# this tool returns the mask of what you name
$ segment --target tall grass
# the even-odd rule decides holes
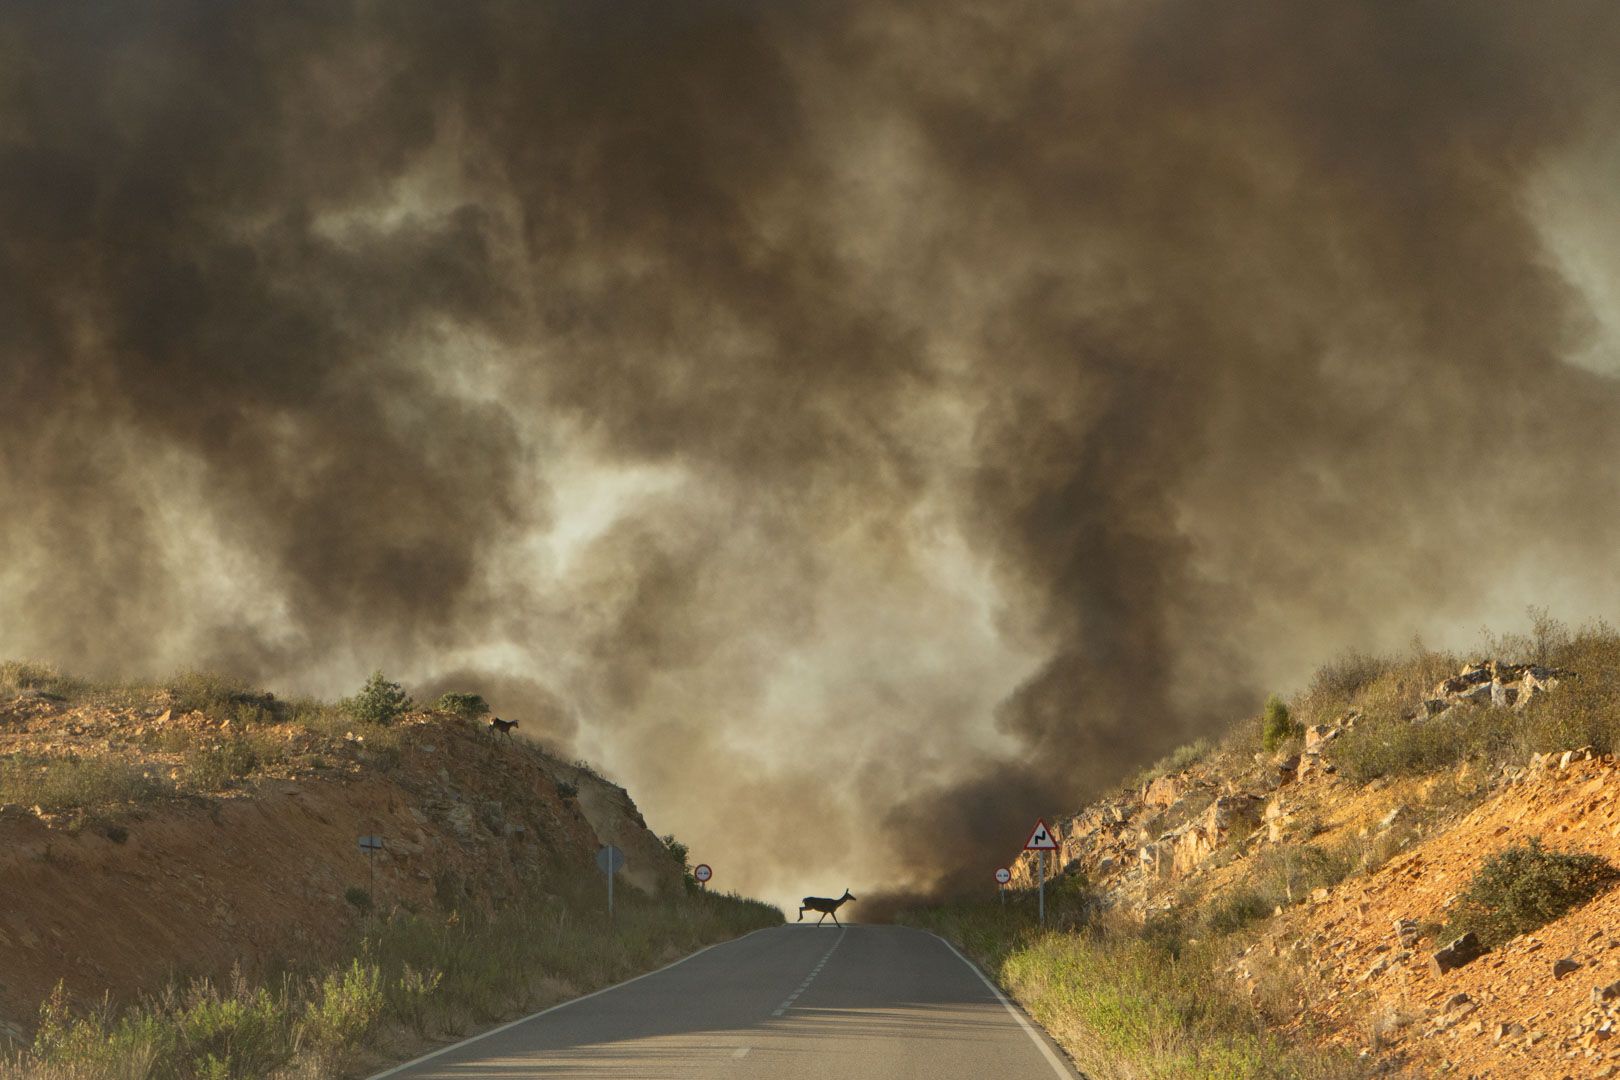
[[[1176,924],[1160,920],[1143,927],[1103,919],[1075,933],[1039,929],[1020,904],[1004,910],[997,905],[960,903],[913,910],[901,920],[934,931],[963,947],[1070,1052],[1086,1075],[1096,1080],[1282,1080],[1334,1080],[1365,1075],[1350,1056],[1296,1045],[1271,1033],[1268,1019],[1252,1001],[1238,994],[1221,967],[1230,955],[1221,939],[1191,941]]]
[[[9,803],[40,807],[48,811],[102,809],[144,805],[172,796],[174,789],[170,781],[137,764],[109,759],[48,758],[20,755],[0,758],[0,804]]]
[[[295,1075],[303,1080],[353,1075],[385,1027],[423,1038],[461,1034],[491,1022],[646,971],[702,945],[782,922],[781,911],[762,903],[724,894],[689,891],[656,899],[624,889],[611,929],[592,883],[560,875],[531,883],[519,900],[499,910],[417,914],[396,912],[356,941],[350,955],[328,969],[284,977],[273,986],[253,985],[238,973],[221,987],[202,979],[123,1009],[74,1010],[60,992],[45,1004],[33,1045],[10,1064],[0,1066],[3,1080],[229,1080]]]

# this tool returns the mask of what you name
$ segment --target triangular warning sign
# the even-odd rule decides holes
[[[1058,844],[1056,838],[1043,819],[1039,819],[1032,833],[1024,846],[1024,850],[1058,850]]]

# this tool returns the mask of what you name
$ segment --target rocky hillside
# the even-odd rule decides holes
[[[380,913],[499,907],[516,890],[568,875],[596,875],[592,855],[608,841],[628,852],[627,882],[651,894],[680,889],[683,866],[646,825],[625,790],[522,739],[500,737],[482,722],[434,711],[409,711],[385,724],[359,722],[330,706],[288,702],[198,677],[157,688],[90,689],[12,666],[10,686],[0,686],[0,1034],[25,1035],[58,979],[74,1001],[127,1000],[193,974],[219,977],[239,965],[250,979],[338,952],[366,920]],[[356,838],[374,833],[385,839],[375,861],[375,887]]]
[[[1620,637],[1602,626],[1573,635],[1558,629],[1550,643],[1510,642],[1536,657],[1469,661],[1427,652],[1388,661],[1355,656],[1323,670],[1310,688],[1276,710],[1274,750],[1261,749],[1262,719],[1245,720],[1219,745],[1186,746],[1128,787],[1059,821],[1058,893],[1088,889],[1100,917],[1134,924],[1145,939],[1215,950],[1219,974],[1280,1038],[1352,1065],[1323,1075],[1385,1074],[1496,1077],[1620,1077],[1620,871],[1620,768],[1613,756],[1620,717]],[[1014,883],[1033,885],[1035,864],[1023,856]]]

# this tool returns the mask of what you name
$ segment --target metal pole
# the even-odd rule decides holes
[[[612,926],[614,918],[614,901],[613,897],[614,889],[614,884],[613,880],[615,876],[614,864],[610,848],[610,854],[608,860],[609,871],[608,872],[608,910],[610,927]]]
[[[1044,927],[1044,873],[1045,851],[1041,850],[1038,855],[1039,901],[1039,924]]]

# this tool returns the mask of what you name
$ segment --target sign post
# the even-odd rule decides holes
[[[706,883],[712,878],[712,870],[710,866],[706,864],[700,864],[693,869],[693,877],[706,892]]]
[[[1025,851],[1035,851],[1037,860],[1039,897],[1038,904],[1040,925],[1044,926],[1044,871],[1047,852],[1056,850],[1058,846],[1055,836],[1042,818],[1038,820],[1035,827],[1024,847]]]
[[[619,870],[625,865],[625,857],[623,851],[610,844],[599,849],[596,855],[596,861],[601,871],[607,876],[608,888],[608,913],[610,926],[612,925],[614,913],[614,878]]]
[[[375,864],[374,857],[377,851],[383,849],[383,838],[379,835],[365,835],[358,838],[358,846],[366,856],[369,868],[370,885],[368,892],[374,911],[376,907],[375,884]]]
[[[1003,909],[1005,909],[1006,886],[1010,880],[1011,876],[1010,870],[1006,868],[998,868],[995,872],[995,879],[998,885],[998,891]]]

